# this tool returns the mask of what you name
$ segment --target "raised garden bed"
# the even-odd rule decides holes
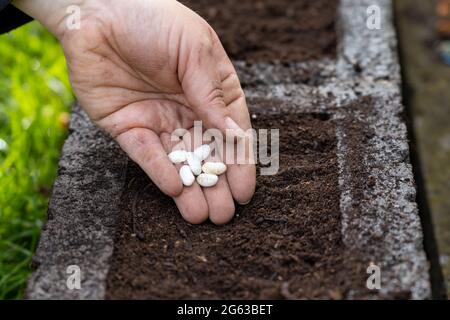
[[[267,299],[286,298],[327,298],[340,297],[351,289],[365,288],[364,262],[358,262],[356,253],[348,252],[342,242],[339,201],[338,170],[335,127],[327,114],[298,114],[292,113],[264,114],[265,108],[274,101],[266,101],[255,108],[253,124],[256,128],[283,128],[280,133],[280,169],[278,175],[258,177],[255,196],[249,205],[238,207],[235,219],[228,225],[219,227],[209,224],[198,226],[189,225],[180,216],[174,203],[160,192],[134,163],[128,163],[126,185],[122,199],[120,229],[118,233],[107,281],[107,298],[113,299],[140,298],[263,298]]]
[[[426,298],[430,296],[430,288],[409,158],[405,127],[401,115],[399,68],[395,53],[395,39],[390,16],[390,1],[341,0],[338,7],[338,1],[256,2],[254,13],[249,1],[204,1],[184,1],[193,6],[213,24],[233,58],[244,84],[255,127],[280,128],[280,172],[274,176],[259,176],[255,197],[248,206],[238,206],[236,218],[226,226],[218,227],[208,223],[200,226],[191,226],[182,220],[171,200],[161,194],[139,168],[124,155],[111,140],[99,132],[76,106],[71,125],[72,132],[65,145],[49,211],[49,220],[43,233],[35,259],[38,268],[29,283],[27,294],[29,298],[320,298]],[[383,30],[373,31],[365,28],[366,8],[375,2],[382,8]],[[68,290],[65,284],[67,267],[77,263],[83,272],[82,290]],[[378,264],[382,273],[381,290],[366,289],[366,269],[372,263]],[[244,33],[233,36],[238,31],[227,28],[231,16],[242,12],[238,19]],[[286,25],[280,17],[283,12],[293,19]],[[337,27],[342,31],[338,40],[335,31]]]
[[[280,110],[275,114],[272,109],[281,103],[275,99],[249,101],[252,111],[252,122],[255,128],[280,128],[280,172],[274,176],[258,176],[256,193],[251,203],[237,208],[236,217],[228,226],[218,227],[209,224],[190,226],[181,218],[174,203],[162,194],[134,164],[129,164],[121,208],[122,216],[107,281],[107,298],[278,298],[325,297],[342,294],[352,288],[364,286],[360,265],[348,263],[354,260],[345,250],[341,239],[336,132],[328,114],[299,114]],[[338,1],[263,1],[251,2],[229,0],[225,1],[182,1],[208,20],[219,35],[225,48],[232,58],[249,62],[297,62],[326,56],[333,57],[336,51],[335,19]],[[361,275],[353,283],[348,274]]]

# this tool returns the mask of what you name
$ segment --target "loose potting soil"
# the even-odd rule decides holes
[[[126,186],[122,198],[122,213],[107,281],[106,299],[131,299],[170,298],[174,299],[217,298],[270,299],[325,298],[339,299],[351,296],[355,290],[364,290],[366,278],[366,266],[355,252],[349,252],[342,242],[335,127],[328,114],[303,114],[287,112],[267,113],[271,100],[252,103],[252,123],[255,128],[280,128],[280,168],[278,174],[270,176],[258,176],[256,192],[252,201],[246,206],[237,206],[235,218],[226,226],[216,226],[210,223],[193,226],[183,220],[172,200],[161,193],[140,168],[130,160],[127,170]],[[217,32],[228,54],[235,60],[244,60],[249,63],[280,61],[284,63],[297,62],[335,56],[336,50],[335,18],[338,0],[281,0],[277,1],[263,0],[250,1],[240,0],[181,0],[207,20]]]
[[[347,252],[341,240],[341,232],[335,131],[333,123],[323,114],[300,114],[281,113],[273,115],[255,114],[253,122],[255,128],[280,128],[280,168],[278,174],[270,176],[258,176],[256,192],[252,201],[247,205],[237,207],[236,216],[232,222],[224,226],[215,226],[210,223],[193,226],[183,220],[172,200],[161,193],[138,166],[130,161],[128,168],[125,191],[122,200],[122,216],[107,282],[107,299],[134,298],[241,298],[246,299],[271,298],[343,298],[350,289],[365,286],[365,270],[352,254]]]
[[[336,39],[335,24],[338,0],[223,0],[181,0],[182,3],[195,11],[207,21],[217,33],[228,54],[232,59],[243,60],[250,62],[266,62],[270,61],[295,62],[326,57],[334,57],[336,52]]]

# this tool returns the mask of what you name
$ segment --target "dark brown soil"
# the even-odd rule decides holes
[[[366,280],[365,265],[358,262],[356,253],[347,251],[341,240],[341,231],[335,131],[333,122],[325,115],[283,113],[272,115],[256,114],[253,124],[257,128],[280,128],[280,169],[278,174],[273,176],[258,176],[255,196],[250,204],[238,207],[235,219],[229,225],[217,227],[209,223],[194,227],[183,221],[172,200],[162,194],[135,164],[129,163],[126,188],[123,197],[121,228],[118,232],[107,282],[107,299],[171,298],[176,299],[201,298],[287,299],[306,298],[324,298],[341,299],[351,294],[350,290],[363,288]]]
[[[248,62],[273,61],[277,60],[285,62],[295,62],[326,57],[334,57],[336,52],[335,16],[339,0],[203,0],[180,0],[187,6],[194,10],[200,15],[205,18],[218,34],[228,54],[234,59],[244,60]]]
[[[273,100],[251,102],[255,117],[252,121],[255,128],[280,128],[280,170],[276,176],[258,176],[256,192],[251,204],[237,207],[236,217],[226,226],[215,226],[209,223],[194,227],[183,220],[172,200],[161,193],[135,163],[130,162],[127,169],[126,187],[122,197],[122,213],[107,281],[106,298],[111,299],[176,299],[211,298],[276,299],[324,298],[338,299],[359,296],[365,291],[367,261],[362,261],[359,254],[347,250],[342,241],[335,130],[333,121],[326,114],[302,114],[285,112],[266,113],[275,104]],[[250,62],[267,61],[296,62],[325,57],[334,57],[336,48],[335,17],[338,0],[256,1],[232,0],[184,0],[183,2],[207,19],[219,35],[227,51],[232,58]]]

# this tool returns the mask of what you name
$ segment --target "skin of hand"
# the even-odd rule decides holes
[[[171,147],[170,134],[177,128],[191,129],[195,120],[201,120],[205,128],[216,128],[224,132],[228,129],[236,131],[250,129],[251,125],[245,97],[235,70],[214,30],[196,13],[174,0],[93,0],[89,1],[17,0],[14,5],[41,22],[60,40],[66,57],[71,81],[76,97],[93,121],[112,136],[126,153],[139,165],[162,191],[173,198],[185,220],[194,224],[200,223],[209,218],[214,224],[224,224],[233,217],[235,208],[233,199],[242,204],[249,202],[254,192],[256,171],[254,164],[229,164],[226,174],[220,176],[218,184],[211,188],[201,188],[196,182],[190,187],[183,187],[176,168],[166,156]],[[66,27],[67,7],[74,4],[79,6],[81,15],[80,28],[71,30]]]

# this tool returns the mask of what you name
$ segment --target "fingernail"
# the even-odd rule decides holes
[[[245,138],[245,132],[232,118],[228,117],[226,117],[225,120],[225,124],[228,129],[232,131],[233,135],[239,138],[240,139]]]
[[[240,206],[241,205],[246,205],[250,203],[252,199],[251,199],[246,202],[238,202]]]

